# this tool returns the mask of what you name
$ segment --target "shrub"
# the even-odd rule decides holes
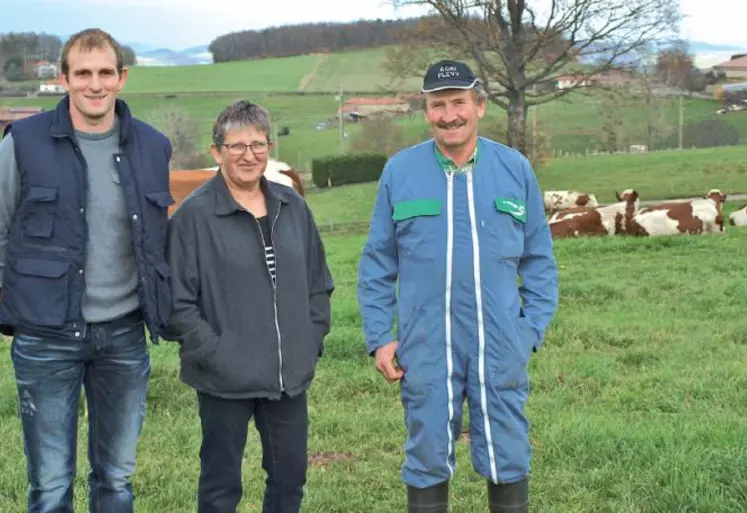
[[[312,160],[312,180],[317,187],[322,188],[357,183],[374,182],[379,180],[387,160],[387,156],[379,153],[355,153],[322,157]]]

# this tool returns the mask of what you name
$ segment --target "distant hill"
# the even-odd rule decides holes
[[[138,42],[125,43],[135,51],[138,61],[138,65],[147,66],[174,66],[208,64],[213,63],[213,55],[208,51],[209,45],[200,45],[181,50],[175,50],[168,48],[160,48]],[[747,52],[747,46],[716,44],[698,41],[688,41],[690,51],[694,54],[696,66],[703,68],[707,68],[729,59],[730,55],[739,52]],[[619,59],[622,64],[629,59],[623,58]]]
[[[177,66],[190,65],[209,64],[213,63],[212,55],[208,50],[208,45],[206,45],[192,47],[184,50],[177,51],[166,48],[147,48],[135,49],[138,65],[149,66]]]

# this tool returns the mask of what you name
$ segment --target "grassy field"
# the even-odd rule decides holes
[[[339,132],[335,125],[325,130],[316,130],[317,123],[335,119],[337,103],[332,95],[285,96],[251,92],[243,97],[262,104],[270,110],[278,127],[288,126],[291,135],[278,138],[277,157],[300,169],[310,170],[312,158],[340,153]],[[603,122],[599,115],[602,100],[597,96],[584,95],[537,107],[538,127],[549,134],[551,146],[557,151],[579,153],[599,148]],[[213,123],[219,112],[232,101],[243,96],[233,93],[226,93],[213,96],[184,96],[171,99],[125,94],[135,114],[149,120],[157,120],[162,109],[179,107],[197,122],[200,147],[207,153]],[[715,104],[709,100],[689,99],[684,102],[686,122],[716,119]],[[403,146],[421,140],[426,127],[422,114],[414,114],[396,121],[405,134],[400,142]],[[644,106],[632,104],[622,110],[625,125],[632,133],[643,133]],[[53,98],[31,99],[0,99],[0,107],[31,105],[52,108],[59,99]],[[675,133],[678,116],[678,106],[669,99],[661,98],[662,112],[671,133]],[[747,142],[747,114],[739,113],[718,118],[734,125],[741,134],[743,142]],[[490,105],[482,126],[487,130],[505,121],[505,113]],[[351,142],[361,130],[361,125],[349,123],[344,128],[348,136],[344,141],[343,150],[350,148]]]
[[[585,157],[566,157],[554,159],[538,172],[539,185],[545,190],[560,189],[582,190],[595,193],[600,202],[606,203],[615,201],[614,192],[630,188],[637,189],[642,200],[663,199],[703,195],[710,188],[718,188],[729,194],[747,194],[747,145],[738,147],[662,152],[643,154]],[[344,223],[359,223],[367,221],[374,202],[376,183],[366,183],[330,189],[312,190],[307,197],[319,224],[328,229]]]
[[[530,368],[533,390],[528,409],[534,453],[532,476],[532,510],[547,513],[732,513],[743,512],[747,497],[747,448],[743,442],[747,408],[747,322],[742,304],[747,284],[747,262],[741,258],[747,244],[747,229],[729,231],[725,236],[636,239],[561,240],[554,246],[560,269],[561,303],[542,350],[533,356]],[[311,392],[310,471],[304,511],[324,513],[388,513],[404,510],[404,492],[398,478],[405,435],[397,387],[386,385],[365,354],[355,293],[357,263],[364,238],[360,236],[328,236],[325,241],[337,287],[333,301],[333,328]],[[151,347],[153,369],[146,422],[139,448],[135,488],[139,513],[194,512],[200,432],[194,394],[177,380],[178,358],[174,344]],[[25,471],[15,388],[6,344],[0,364],[0,466],[0,512],[22,512],[25,499]],[[461,441],[457,446],[458,464],[452,490],[453,511],[486,512],[484,482],[471,471],[467,442]],[[244,469],[245,499],[239,511],[260,512],[263,483],[258,437],[252,427],[247,445]],[[85,510],[86,444],[80,442],[76,491],[76,508]],[[80,437],[88,433],[81,415]]]

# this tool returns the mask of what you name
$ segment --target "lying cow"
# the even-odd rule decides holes
[[[693,235],[711,233],[720,233],[725,231],[722,207],[727,195],[716,189],[712,189],[702,198],[666,202],[643,208],[633,217],[630,228],[630,234],[638,236],[654,236],[688,234]]]
[[[583,207],[597,207],[599,204],[594,194],[590,194],[576,191],[544,191],[544,204],[545,212],[554,212],[570,208]]]
[[[599,207],[579,207],[567,209],[553,214],[548,221],[551,232],[553,238],[589,236],[610,236],[627,232],[630,221],[638,210],[639,202],[638,192],[634,189],[626,189],[621,193],[615,192],[618,202]]]
[[[733,226],[747,226],[747,203],[738,209],[732,212],[729,216],[729,224]]]

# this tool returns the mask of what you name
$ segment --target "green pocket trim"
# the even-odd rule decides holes
[[[526,223],[526,207],[524,203],[518,200],[502,198],[496,198],[495,203],[496,209],[500,212],[506,213],[512,216],[518,221],[522,223]]]
[[[404,201],[395,205],[394,211],[392,217],[394,221],[400,221],[419,216],[438,216],[441,212],[441,201],[436,199],[425,199],[421,200]]]

